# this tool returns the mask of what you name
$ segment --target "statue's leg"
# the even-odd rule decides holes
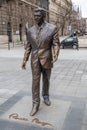
[[[50,83],[51,69],[43,69],[42,72],[43,78],[42,76],[43,83],[42,94],[44,101],[46,105],[50,105],[51,103],[49,99],[49,91]]]
[[[36,71],[34,68],[33,72],[34,70],[32,78],[32,96],[33,102],[40,102],[40,83],[41,71],[36,69]]]
[[[39,108],[40,102],[40,81],[41,73],[41,69],[39,64],[39,62],[35,68],[35,65],[32,69],[32,101],[33,99],[32,103],[33,101],[32,106],[32,110],[30,114],[31,116],[35,115]]]

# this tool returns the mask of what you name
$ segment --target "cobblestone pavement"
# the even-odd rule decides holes
[[[31,102],[31,90],[32,80],[31,73],[30,60],[27,64],[27,68],[25,71],[21,69],[22,58],[24,53],[24,49],[25,48],[22,47],[18,48],[9,50],[5,49],[0,50],[0,103],[0,130],[49,130],[47,129],[54,130],[87,130],[87,50],[85,49],[81,49],[77,50],[69,49],[60,50],[59,60],[55,63],[52,72],[50,87],[50,95],[52,103],[51,107],[46,107],[43,102],[42,97],[41,98],[41,103],[39,112],[33,117],[30,117],[29,114],[32,105]],[[10,115],[15,113],[18,114],[19,118],[17,119],[13,119],[13,117],[9,118]],[[31,121],[36,118],[40,119],[40,123],[38,124]],[[42,126],[41,122],[45,122],[51,124],[51,125]],[[24,118],[28,119],[26,120],[21,120]]]

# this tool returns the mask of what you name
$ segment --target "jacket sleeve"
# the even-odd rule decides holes
[[[60,47],[60,42],[58,32],[57,28],[55,27],[54,33],[53,36],[53,55],[57,55],[58,57],[59,53]]]
[[[31,49],[30,38],[30,32],[28,30],[27,37],[27,43],[24,55],[23,61],[28,61],[30,53],[31,53]]]

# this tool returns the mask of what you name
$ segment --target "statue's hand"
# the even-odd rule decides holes
[[[55,55],[54,54],[52,63],[56,62],[58,58],[58,57],[59,56]]]
[[[22,69],[26,69],[26,61],[23,61],[22,65]]]
[[[58,58],[58,49],[56,49],[52,51],[53,57],[52,63],[56,62]]]

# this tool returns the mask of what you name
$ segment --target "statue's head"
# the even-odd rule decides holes
[[[37,8],[35,8],[34,12],[34,16],[35,20],[38,25],[43,22],[46,16],[46,11],[43,9],[39,7]]]

